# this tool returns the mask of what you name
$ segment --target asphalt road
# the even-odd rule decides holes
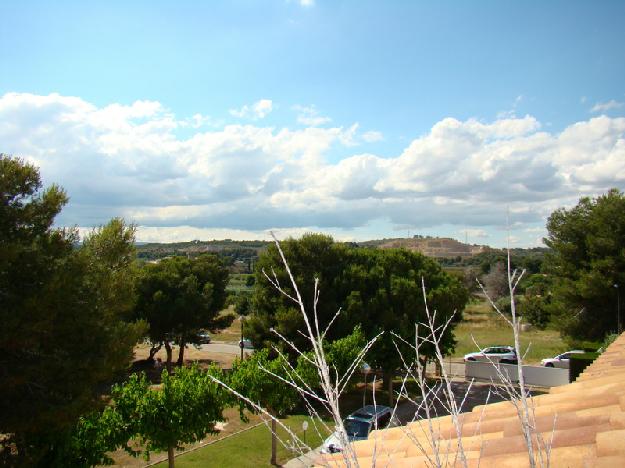
[[[201,345],[200,349],[207,352],[229,354],[240,355],[240,349],[238,344],[227,343],[219,342],[213,342],[215,343],[205,344]],[[252,353],[254,349],[244,349],[244,354],[248,355]]]

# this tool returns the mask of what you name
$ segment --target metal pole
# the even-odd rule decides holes
[[[240,348],[241,356],[240,355],[241,362],[244,358],[244,345],[243,338],[244,340],[243,333],[243,316],[240,316],[241,330],[241,335]]]

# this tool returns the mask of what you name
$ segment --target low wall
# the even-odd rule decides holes
[[[524,365],[522,370],[526,385],[551,387],[569,384],[569,373],[568,369],[553,368],[538,366],[530,366]],[[487,362],[469,361],[465,363],[465,378],[468,380],[474,379],[492,381],[496,383],[500,383],[501,379],[493,364]],[[502,374],[508,376],[512,382],[518,382],[517,366],[510,364],[499,364],[498,367]]]

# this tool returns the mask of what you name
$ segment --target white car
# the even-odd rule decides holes
[[[496,362],[515,364],[519,361],[518,360],[514,347],[510,346],[493,346],[482,349],[481,351],[467,354],[463,357],[465,362],[469,361]]]
[[[567,352],[566,352],[556,356],[553,358],[544,359],[541,361],[541,365],[547,367],[561,368],[565,369],[569,369],[570,357],[571,354],[581,354],[585,352],[581,350],[572,350]]]
[[[250,339],[246,338],[243,338],[241,341],[240,339],[238,344],[240,348],[249,349],[254,349],[254,347]]]

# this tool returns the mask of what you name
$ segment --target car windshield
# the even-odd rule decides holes
[[[363,438],[368,437],[369,431],[369,427],[370,427],[369,423],[362,421],[350,419],[345,419],[345,429],[348,435],[352,437],[361,437]]]

